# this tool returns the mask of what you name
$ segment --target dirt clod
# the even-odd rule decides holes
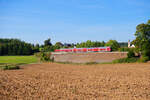
[[[107,64],[85,65],[80,65],[62,64],[50,63],[46,63],[44,64],[37,64],[22,66],[24,67],[19,70],[10,70],[6,71],[0,70],[0,100],[12,100],[16,99],[21,100],[150,100],[150,63],[144,64]]]

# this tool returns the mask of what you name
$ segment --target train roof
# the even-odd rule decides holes
[[[83,48],[62,48],[58,50],[70,49],[85,49],[84,47]],[[86,49],[92,49],[97,48],[109,48],[107,47],[90,47],[92,48],[87,48]]]

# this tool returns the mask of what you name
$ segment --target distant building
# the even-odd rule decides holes
[[[135,48],[135,45],[131,44],[130,39],[128,42],[128,48]]]

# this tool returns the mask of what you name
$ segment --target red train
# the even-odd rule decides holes
[[[109,47],[94,47],[92,48],[70,48],[64,49],[66,48],[62,49],[56,49],[55,52],[110,52],[111,50],[111,48]]]

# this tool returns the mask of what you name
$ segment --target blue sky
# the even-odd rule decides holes
[[[136,25],[142,23],[146,23],[149,18],[150,20],[150,0],[0,0],[0,38],[18,38],[25,41],[33,43],[38,43],[42,44],[44,40],[50,37],[52,39],[52,43],[59,41],[64,43],[66,42],[75,43],[84,41],[88,40],[97,41],[107,41],[111,39],[114,39],[121,42],[126,42],[130,39],[131,40],[135,39],[134,34],[136,29]]]

